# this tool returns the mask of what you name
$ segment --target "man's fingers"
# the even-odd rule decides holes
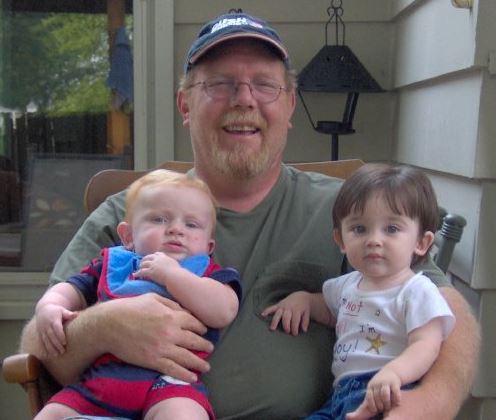
[[[169,307],[169,308],[177,310],[179,309],[183,309],[178,303],[172,300],[159,295],[153,294],[154,298],[165,306]]]
[[[374,416],[377,412],[371,410],[366,401],[363,401],[359,407],[354,411],[351,413],[346,414],[346,420],[365,420],[369,419]]]
[[[207,331],[207,327],[200,321],[190,313],[181,311],[177,313],[177,316],[180,328],[183,330],[187,330],[195,333],[201,335],[205,334]]]
[[[204,373],[210,371],[210,366],[206,360],[204,360],[195,354],[186,349],[176,346],[172,346],[169,350],[167,357],[160,358],[157,360],[158,364],[158,370],[163,373],[178,379],[189,382],[194,382],[197,380],[197,376],[196,372]]]
[[[180,348],[188,350],[196,351],[200,351],[210,353],[214,350],[213,344],[208,340],[202,337],[191,331],[187,330],[183,330],[177,338],[176,345]]]
[[[205,334],[207,331],[207,327],[200,321],[190,313],[182,308],[178,303],[170,299],[154,294],[153,297],[162,304],[167,307],[174,310],[181,310],[176,315],[181,328],[184,329],[189,330],[201,335]]]
[[[161,365],[160,371],[166,375],[186,382],[192,383],[196,382],[198,378],[196,374],[169,359],[164,359]]]
[[[189,370],[205,373],[210,370],[210,366],[208,362],[197,355],[186,349],[179,347],[175,347],[175,354],[172,360],[182,367]]]

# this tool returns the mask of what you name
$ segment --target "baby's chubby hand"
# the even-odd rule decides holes
[[[270,330],[276,330],[280,322],[283,329],[286,333],[296,336],[300,331],[307,332],[309,326],[311,309],[310,302],[310,296],[309,292],[299,291],[291,294],[279,302],[266,308],[262,311],[261,315],[265,317],[271,315],[273,316],[270,325]]]
[[[161,284],[166,280],[167,276],[171,274],[171,272],[181,267],[178,261],[162,252],[154,252],[143,257],[139,267],[133,274],[135,278],[141,278],[155,281]]]
[[[47,356],[50,357],[54,357],[62,354],[65,352],[66,340],[65,332],[63,326],[64,323],[77,317],[78,312],[71,311],[58,304],[48,303],[36,308],[36,318],[37,330],[41,341]]]
[[[364,420],[373,417],[378,414],[386,412],[390,410],[394,407],[400,404],[401,398],[401,378],[391,369],[385,367],[372,377],[368,384],[364,400],[358,408],[354,412],[350,413],[346,416],[346,420]]]

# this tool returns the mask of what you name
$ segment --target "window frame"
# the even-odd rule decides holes
[[[139,170],[152,168],[167,160],[174,160],[175,79],[174,74],[174,0],[133,0],[133,47],[135,99],[134,108],[134,169]],[[7,301],[0,299],[0,319],[22,319],[28,316],[29,302],[36,302],[40,295],[40,285],[48,285],[49,272],[25,271],[21,270],[15,271],[2,271],[0,275],[0,295],[9,290],[14,283],[26,289],[23,309],[19,311]]]

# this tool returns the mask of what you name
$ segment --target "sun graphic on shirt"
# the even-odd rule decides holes
[[[375,350],[377,354],[380,354],[380,348],[386,344],[388,343],[384,341],[383,341],[381,337],[381,334],[376,334],[376,336],[374,337],[366,337],[366,338],[370,343],[370,347],[365,351],[368,352],[374,350]]]

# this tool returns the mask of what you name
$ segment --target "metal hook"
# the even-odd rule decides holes
[[[328,45],[328,26],[335,18],[335,35],[336,45],[339,45],[339,24],[342,28],[342,45],[346,44],[345,43],[345,32],[346,30],[344,22],[341,17],[344,12],[342,5],[342,0],[331,0],[330,6],[327,8],[327,12],[329,19],[326,24],[325,29],[325,44]],[[331,13],[331,8],[332,10],[332,16]]]

